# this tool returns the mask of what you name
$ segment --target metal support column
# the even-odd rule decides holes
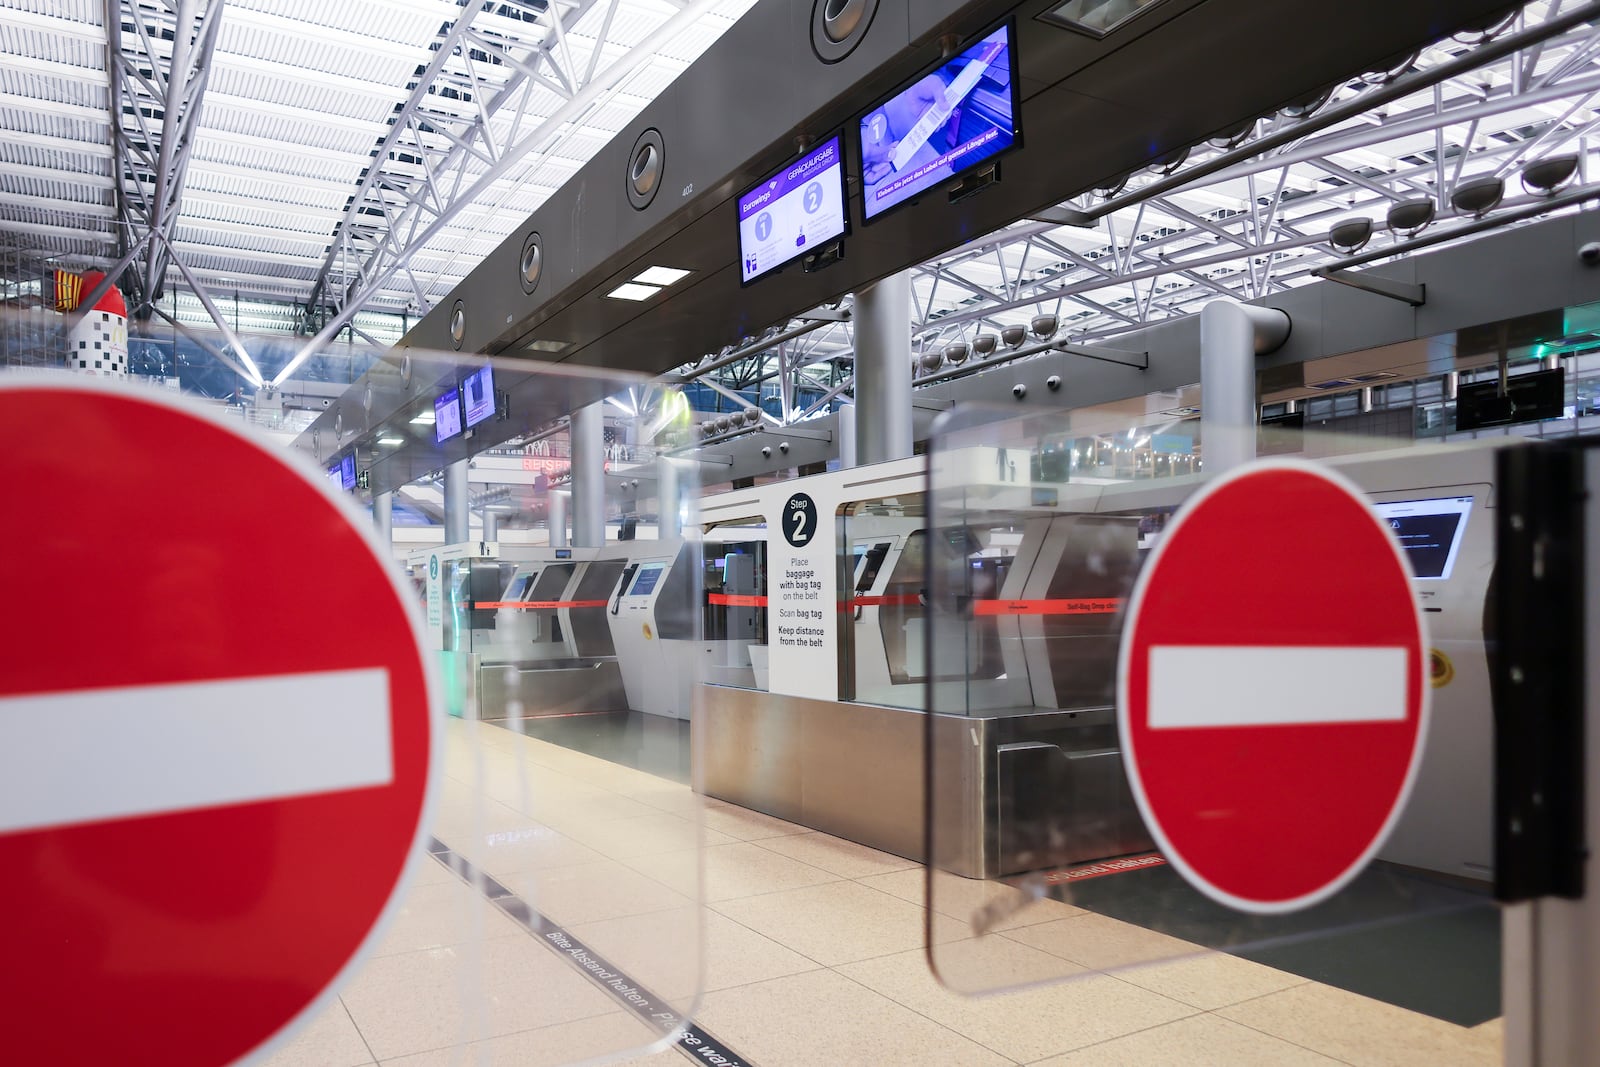
[[[393,496],[392,492],[381,492],[373,494],[372,507],[375,530],[378,541],[387,550],[392,550],[392,514]]]
[[[855,369],[855,441],[857,460],[864,465],[910,457],[913,453],[911,323],[914,313],[911,297],[911,276],[908,272],[889,277],[856,292],[854,309]]]
[[[468,474],[469,460],[459,460],[447,466],[444,471],[444,536],[446,545],[464,544],[470,540],[470,523]]]
[[[602,548],[605,543],[605,478],[604,405],[598,402],[573,412],[570,418],[572,507],[572,542],[576,547]]]
[[[499,514],[486,508],[482,513],[482,526],[481,539],[485,542],[495,542],[498,538],[498,532]]]
[[[839,469],[844,470],[851,469],[857,466],[857,459],[855,405],[840,410],[838,417],[837,427],[838,435],[838,455]]]
[[[1282,345],[1290,333],[1290,317],[1280,310],[1241,304],[1230,300],[1216,300],[1202,308],[1200,323],[1203,467],[1207,474],[1217,474],[1255,459],[1257,415],[1256,356],[1270,352]]]
[[[548,508],[547,523],[549,534],[549,546],[556,548],[568,547],[570,543],[568,532],[568,510],[569,493],[553,490],[548,495]]]
[[[668,456],[660,456],[657,461],[657,510],[658,537],[663,540],[677,539],[681,532],[681,516],[680,461]]]

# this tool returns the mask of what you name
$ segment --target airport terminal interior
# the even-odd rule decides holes
[[[177,1067],[553,1067],[566,1064],[1313,1065],[1600,1066],[1600,907],[1585,826],[1600,825],[1600,725],[1584,730],[1598,661],[1600,393],[1600,0],[346,0],[0,0],[0,470],[12,489],[0,683],[0,907],[14,931],[0,983],[5,1063]]]

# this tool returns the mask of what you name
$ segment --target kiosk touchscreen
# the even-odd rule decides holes
[[[1472,496],[1378,503],[1374,505],[1376,511],[1390,526],[1405,552],[1416,578],[1422,580],[1448,580],[1454,568],[1473,503]]]

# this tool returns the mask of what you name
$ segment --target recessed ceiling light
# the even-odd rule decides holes
[[[397,446],[405,443],[404,438],[390,435],[386,435],[379,438],[377,443],[381,446]]]
[[[632,282],[621,285],[606,295],[610,298],[637,301],[647,300],[659,293],[661,289],[648,285],[636,284]]]
[[[436,414],[431,409],[420,413],[413,418],[410,422],[415,425],[431,425],[436,423]]]
[[[535,340],[525,346],[526,350],[551,353],[559,353],[570,347],[570,343],[566,342],[546,340]]]
[[[693,272],[688,270],[658,266],[652,266],[633,279],[634,282],[659,286],[669,286],[681,280]]]

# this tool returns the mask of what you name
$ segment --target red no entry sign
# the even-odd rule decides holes
[[[1217,479],[1189,501],[1166,530],[1136,584],[1121,652],[1118,713],[1125,761],[1139,809],[1165,855],[1191,883],[1213,898],[1242,910],[1265,913],[1295,910],[1326,898],[1356,876],[1380,847],[1404,806],[1421,757],[1428,698],[1424,627],[1401,548],[1358,489],[1339,476],[1304,462],[1272,461],[1244,466]]]
[[[9,916],[1,1010],[8,1062],[210,1067],[235,1062],[313,1012],[337,978],[351,968],[391,905],[423,824],[434,774],[430,674],[404,593],[353,509],[341,504],[325,481],[207,413],[149,394],[74,379],[13,375],[0,379],[0,473],[11,506],[0,530],[0,555],[7,561],[0,669],[0,913]]]

